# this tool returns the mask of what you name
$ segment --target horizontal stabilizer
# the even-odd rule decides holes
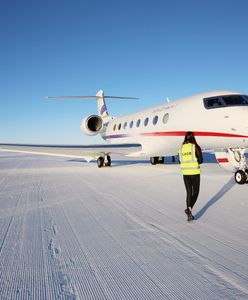
[[[104,94],[103,90],[99,90],[96,95],[88,95],[70,96],[48,96],[47,99],[97,99],[101,98],[116,99],[121,99],[134,100],[138,100],[139,98],[134,97],[116,96],[108,96],[104,95]]]
[[[99,96],[49,96],[45,98],[49,99],[97,99],[102,97]],[[134,97],[130,97],[114,96],[104,96],[104,98],[113,99],[118,99],[135,100],[139,100],[139,98]]]
[[[105,101],[106,98],[111,99],[119,99],[134,100],[138,100],[139,98],[132,97],[116,96],[105,96],[103,90],[99,90],[96,95],[91,96],[93,95],[69,96],[48,96],[47,99],[96,99],[97,101],[98,111],[99,117],[100,115],[102,119],[107,121],[110,119],[112,119],[109,115]]]

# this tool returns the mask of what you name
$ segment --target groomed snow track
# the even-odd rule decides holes
[[[125,161],[113,160],[113,167],[99,170],[94,163],[66,159],[0,152],[0,299],[78,299],[111,300],[217,299],[248,299],[248,218],[247,185],[241,186],[235,184],[232,175],[223,171],[214,163],[206,163],[203,168],[200,196],[195,209],[197,220],[188,224],[184,212],[185,192],[178,165],[172,164],[152,166],[147,161]]]

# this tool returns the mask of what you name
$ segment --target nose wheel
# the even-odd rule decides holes
[[[235,175],[235,179],[236,183],[241,184],[248,183],[248,169],[244,170],[240,170],[236,171]]]

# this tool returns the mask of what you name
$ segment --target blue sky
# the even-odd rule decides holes
[[[161,103],[168,97],[174,99],[200,92],[215,89],[237,90],[248,94],[248,30],[248,1],[244,0],[127,0],[123,1],[113,0],[67,0],[19,1],[1,1],[0,12],[0,35],[1,39],[0,62],[0,142],[54,143],[65,144],[86,144],[100,142],[99,138],[86,137],[79,130],[80,120],[85,116],[96,112],[96,104],[94,100],[85,101],[45,100],[47,95],[91,95],[102,89],[109,95],[140,97],[141,101],[129,102],[112,100],[107,102],[109,112],[113,115],[120,115]]]

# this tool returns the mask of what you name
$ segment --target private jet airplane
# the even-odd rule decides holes
[[[111,165],[110,153],[117,153],[133,157],[148,157],[153,165],[164,163],[164,156],[172,156],[176,155],[187,131],[193,131],[202,150],[213,150],[219,165],[235,173],[235,179],[238,184],[243,184],[248,181],[248,169],[245,157],[245,151],[248,146],[248,96],[239,92],[227,91],[214,91],[203,93],[169,102],[127,115],[114,118],[109,115],[104,98],[125,98],[127,97],[104,96],[102,89],[94,96],[56,96],[47,98],[96,98],[98,105],[98,114],[86,116],[81,122],[80,128],[84,134],[91,136],[99,134],[109,144],[103,145],[75,146],[69,146],[14,144],[0,144],[0,149],[4,151],[10,151],[82,158],[88,160],[97,159],[98,168]]]

